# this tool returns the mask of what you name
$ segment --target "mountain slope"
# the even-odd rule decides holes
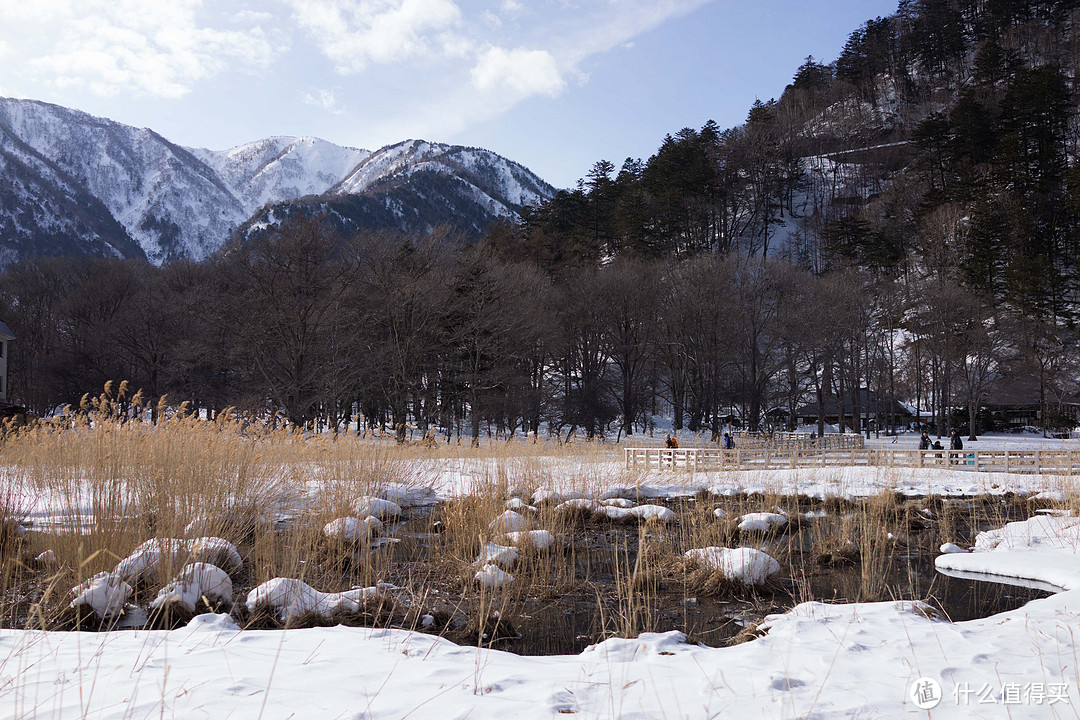
[[[103,204],[85,190],[81,185],[17,139],[0,125],[0,187],[4,188],[0,198],[0,237],[5,239],[0,250],[0,264],[35,255],[72,254],[103,256],[140,257],[144,253]]]
[[[81,254],[144,257],[158,264],[181,258],[201,260],[220,248],[258,209],[318,196],[351,208],[349,228],[388,227],[420,231],[448,222],[477,233],[491,220],[516,213],[525,204],[536,204],[553,195],[555,190],[521,166],[487,151],[412,140],[375,151],[338,146],[315,138],[273,137],[223,151],[182,147],[153,132],[44,102],[0,98],[0,179],[7,180],[0,187],[0,264],[38,255]],[[280,213],[288,214],[306,206],[302,203]]]
[[[189,152],[148,129],[138,129],[62,107],[33,101],[0,100],[0,127],[69,176],[82,192],[100,201],[140,247],[147,258],[158,263],[182,257],[201,258],[213,251],[230,230],[246,218],[245,208],[214,171]]]
[[[522,166],[487,150],[409,140],[373,152],[324,194],[264,207],[241,228],[241,235],[260,231],[296,213],[305,214],[329,213],[343,232],[353,232],[361,229],[406,232],[427,232],[440,225],[448,225],[467,235],[477,235],[494,219],[514,216],[526,205],[539,205],[554,195],[554,189]]]

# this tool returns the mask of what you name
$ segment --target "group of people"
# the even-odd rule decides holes
[[[931,444],[930,438],[927,431],[924,430],[921,435],[919,445],[919,450],[942,450],[944,449],[940,442],[936,440]],[[963,443],[958,431],[954,428],[950,433],[950,450],[958,451],[963,449]]]
[[[734,440],[730,433],[725,432],[723,436],[724,449],[734,449]],[[678,443],[676,439],[669,434],[666,438],[665,445],[667,449],[678,449]]]

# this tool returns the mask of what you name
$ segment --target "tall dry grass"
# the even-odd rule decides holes
[[[632,492],[647,476],[618,469],[619,448],[601,443],[559,444],[521,440],[488,442],[475,449],[467,444],[396,443],[390,438],[301,434],[222,414],[215,422],[163,411],[158,423],[120,420],[119,393],[109,390],[62,419],[10,432],[1,440],[5,495],[0,498],[0,529],[29,513],[36,530],[20,540],[0,533],[0,624],[51,627],[63,621],[70,588],[115,564],[147,539],[216,535],[237,544],[246,564],[236,583],[238,603],[249,588],[274,577],[298,578],[327,593],[389,581],[410,599],[411,610],[397,620],[418,623],[420,608],[440,615],[437,626],[457,640],[485,644],[513,633],[513,625],[572,596],[594,602],[597,634],[630,636],[664,628],[657,611],[662,603],[709,593],[746,597],[749,592],[698,574],[681,558],[687,549],[711,546],[760,548],[777,559],[790,583],[760,589],[765,596],[789,595],[789,601],[812,600],[820,565],[849,562],[855,579],[835,599],[876,601],[898,593],[887,581],[903,542],[936,543],[970,538],[975,513],[926,501],[936,511],[928,533],[916,528],[910,505],[889,492],[858,502],[818,503],[834,512],[829,522],[802,521],[808,501],[775,489],[762,494],[718,497],[703,493],[668,503],[679,515],[675,523],[619,526],[572,513],[557,513],[553,501],[524,512],[531,528],[551,531],[558,541],[551,551],[522,548],[511,586],[489,591],[475,583],[476,560],[486,542],[501,542],[501,534],[488,526],[512,497],[529,499],[538,488],[558,485],[565,492],[594,496],[618,483]],[[418,487],[467,474],[468,494],[444,488],[453,499],[395,529],[400,542],[375,550],[324,537],[321,529],[330,520],[352,514],[353,503],[362,495],[378,495],[391,486]],[[792,521],[783,532],[739,533],[734,519],[745,512],[784,511]],[[136,588],[142,605],[176,574],[185,558],[168,558],[156,581]],[[573,465],[572,477],[553,474],[561,461]],[[33,559],[48,549],[56,556],[47,566]],[[723,506],[729,515],[720,521],[712,512]],[[1077,508],[1075,491],[1063,505]]]
[[[435,476],[465,461],[480,460],[485,476],[477,482],[476,498],[491,497],[490,508],[461,513],[455,505],[444,512],[458,514],[435,566],[453,568],[466,588],[477,535],[468,522],[495,517],[512,483],[533,490],[548,480],[540,458],[549,455],[607,460],[615,455],[600,443],[559,444],[524,440],[486,442],[479,448],[451,443],[396,443],[390,438],[302,433],[250,422],[224,411],[214,422],[197,419],[183,406],[172,412],[160,402],[158,423],[150,423],[140,396],[126,397],[126,386],[107,385],[102,394],[52,420],[6,432],[1,441],[6,497],[0,498],[0,528],[29,515],[34,532],[18,542],[6,531],[0,578],[0,623],[50,626],[64,614],[69,589],[100,572],[107,571],[147,539],[215,535],[235,543],[244,555],[243,588],[278,576],[299,578],[327,592],[394,579],[426,595],[433,570],[394,572],[391,566],[395,553],[366,551],[323,537],[322,527],[332,519],[352,514],[352,504],[360,495],[377,495],[390,484],[407,487],[430,483]],[[558,586],[566,583],[543,553],[524,552],[525,577],[545,577],[538,585]],[[174,576],[185,559],[167,557],[158,574],[159,585]],[[157,586],[135,587],[139,603],[156,593]],[[56,559],[46,567],[35,563],[34,558],[48,550]]]

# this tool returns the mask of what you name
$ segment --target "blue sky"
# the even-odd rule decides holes
[[[277,0],[258,2],[231,0],[0,0],[0,95],[46,100],[151,129],[180,144],[221,149],[273,135],[308,135],[367,149],[410,138],[483,146],[522,163],[559,187],[570,186],[601,157],[619,165],[628,156],[648,158],[667,134],[712,120],[727,128],[742,122],[753,99],[777,97],[807,54],[828,62],[836,58],[850,32],[867,19],[895,11],[896,0],[761,0],[751,3],[708,0]]]

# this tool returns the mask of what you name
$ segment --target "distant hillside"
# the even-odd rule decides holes
[[[627,159],[620,167],[602,160],[592,168],[580,189],[563,192],[531,216],[505,250],[554,265],[626,255],[662,257],[721,252],[785,257],[820,272],[850,265],[888,277],[944,277],[990,295],[1023,312],[1060,313],[1073,298],[1080,254],[1080,117],[1075,88],[1080,69],[1080,3],[1070,0],[989,3],[982,0],[903,0],[894,15],[873,19],[853,31],[838,58],[829,64],[808,57],[778,99],[755,103],[742,126],[725,130],[712,123],[670,134],[648,160]]]

